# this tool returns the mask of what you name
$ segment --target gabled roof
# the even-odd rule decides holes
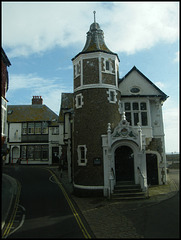
[[[64,112],[71,111],[73,110],[73,93],[62,93],[61,100],[61,104],[59,116],[59,122],[63,122],[64,120]]]
[[[126,80],[127,77],[134,71],[135,71],[140,75],[150,84],[159,92],[159,97],[163,98],[161,99],[165,101],[168,97],[163,91],[162,91],[150,80],[140,71],[135,67],[137,66],[134,66],[123,78],[119,79],[118,85],[119,83],[119,85],[125,80]],[[136,97],[136,95],[132,95],[135,97]]]
[[[37,104],[33,105],[8,105],[7,110],[7,121],[10,122],[21,122],[46,121],[51,121],[55,118],[57,122],[58,116],[57,114],[56,114],[50,109],[45,105],[40,105]]]

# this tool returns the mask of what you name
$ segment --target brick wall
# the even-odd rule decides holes
[[[108,97],[107,90],[109,89],[86,89],[81,91],[83,98],[84,103],[82,108],[76,109],[75,107],[74,114],[74,141],[73,145],[74,159],[74,180],[76,184],[91,185],[103,185],[104,180],[103,175],[103,164],[102,141],[101,134],[107,134],[107,124],[111,123],[113,129],[119,123],[120,119],[120,115],[118,111],[118,102],[114,104],[109,102],[107,98]],[[79,145],[86,145],[87,149],[87,166],[78,166],[77,161],[78,160],[77,147]],[[93,163],[94,158],[98,157],[101,159],[101,165],[95,166]],[[120,98],[120,93],[118,92],[117,100]],[[75,95],[81,93],[77,91]]]
[[[8,78],[8,76],[7,67],[3,61],[1,59],[1,97],[2,95],[5,99],[6,91],[8,89],[6,89],[8,82],[7,84]]]

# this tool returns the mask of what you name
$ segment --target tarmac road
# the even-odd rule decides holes
[[[70,198],[67,194],[63,187],[56,177],[52,171],[44,168],[40,166],[36,167],[30,166],[7,166],[3,168],[3,172],[18,180],[21,186],[20,198],[19,199],[19,204],[22,208],[25,215],[24,220],[18,220],[21,221],[21,227],[11,235],[11,234],[6,237],[10,238],[86,238],[90,238],[92,233],[89,227],[79,211]],[[17,215],[21,213],[21,209],[16,211],[15,218],[13,218],[12,223],[13,226],[17,225],[16,221],[18,221]]]

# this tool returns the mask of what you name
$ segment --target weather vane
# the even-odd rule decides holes
[[[94,23],[96,23],[96,18],[95,17],[96,11],[93,11],[94,15]]]

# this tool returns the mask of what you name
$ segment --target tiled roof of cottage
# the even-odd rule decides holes
[[[61,102],[61,104],[59,116],[59,122],[63,122],[64,120],[64,112],[66,111],[73,110],[73,93],[62,93]]]
[[[37,104],[33,105],[8,105],[7,116],[8,123],[9,122],[16,122],[41,121],[50,121],[54,120],[54,121],[58,119],[58,115],[56,114],[50,109],[45,105],[40,105]]]

